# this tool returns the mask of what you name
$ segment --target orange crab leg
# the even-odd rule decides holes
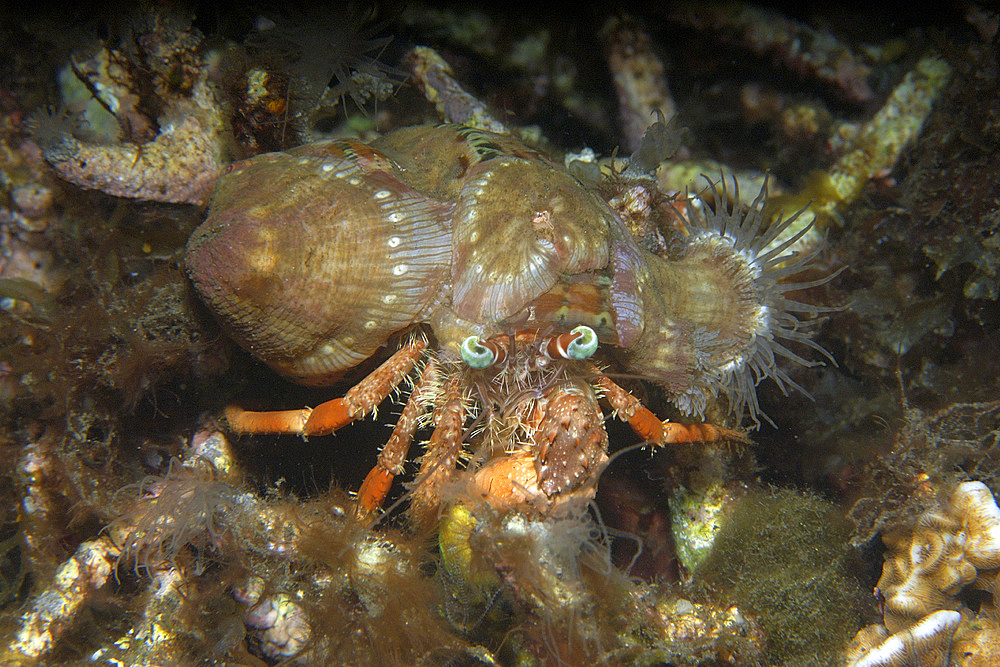
[[[457,377],[448,381],[442,392],[443,401],[439,402],[440,407],[435,415],[435,427],[427,446],[427,450],[421,462],[420,473],[415,480],[413,497],[411,501],[411,514],[417,522],[426,525],[435,520],[441,500],[441,488],[453,474],[463,445],[463,428],[465,420],[465,407],[462,400]]]
[[[428,362],[409,397],[389,439],[379,454],[377,463],[367,475],[358,492],[358,502],[357,511],[360,516],[367,515],[380,507],[389,491],[395,475],[400,474],[415,432],[419,424],[420,418],[426,409],[422,394],[437,381],[438,369],[438,362],[432,357]]]
[[[701,442],[715,442],[728,439],[732,440],[745,441],[747,437],[739,431],[721,427],[708,423],[690,424],[662,421],[628,392],[602,373],[595,365],[592,370],[596,372],[595,384],[601,388],[619,419],[627,422],[635,433],[643,439],[658,444]]]
[[[224,413],[225,417],[232,431],[236,433],[281,434],[296,434],[301,433],[312,410],[308,408],[293,410],[254,412],[245,410],[237,406],[226,406]]]
[[[232,430],[237,433],[263,433],[296,434],[306,436],[327,435],[374,410],[388,395],[412,370],[426,348],[427,342],[422,339],[412,339],[406,343],[386,361],[353,387],[342,397],[325,402],[312,409],[306,408],[295,410],[264,412],[251,412],[232,405],[226,408],[225,415]]]

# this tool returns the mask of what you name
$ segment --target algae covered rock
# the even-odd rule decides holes
[[[729,520],[718,533],[712,553],[694,574],[696,582],[716,588],[741,608],[756,615],[768,639],[768,664],[801,665],[825,665],[830,663],[862,623],[859,615],[869,594],[849,571],[847,540],[851,529],[836,506],[818,497],[787,489],[754,490],[738,501]]]

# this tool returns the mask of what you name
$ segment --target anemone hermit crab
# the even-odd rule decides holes
[[[464,483],[493,503],[542,511],[572,494],[591,493],[608,454],[600,398],[644,440],[653,443],[741,438],[740,433],[712,425],[663,422],[601,369],[617,369],[652,380],[683,414],[701,417],[710,401],[723,394],[734,412],[760,414],[754,387],[764,377],[795,386],[775,362],[775,354],[809,365],[780,341],[798,341],[820,351],[794,313],[817,311],[784,295],[804,285],[778,282],[800,271],[809,258],[786,252],[799,236],[774,244],[795,217],[764,226],[764,189],[751,205],[721,203],[689,207],[680,248],[667,259],[641,246],[609,204],[547,156],[509,137],[455,125],[403,127],[369,144],[346,140],[302,146],[285,152],[260,155],[231,166],[216,186],[208,217],[190,239],[185,260],[194,286],[236,341],[281,374],[303,384],[327,385],[386,345],[401,341],[396,353],[342,396],[312,408],[257,413],[230,406],[225,414],[233,431],[325,435],[371,413],[412,375],[418,376],[393,431],[358,495],[362,511],[380,507],[420,425],[434,428],[414,488],[412,508],[418,517],[433,517],[469,442],[474,452]]]

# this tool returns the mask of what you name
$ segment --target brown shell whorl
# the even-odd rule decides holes
[[[383,156],[355,154],[350,142],[338,142],[291,154],[267,154],[240,163],[218,184],[208,218],[190,238],[185,259],[193,284],[237,342],[283,374],[306,384],[322,384],[368,357],[394,333],[412,324],[421,310],[440,298],[451,255],[450,206],[421,196],[399,180]]]

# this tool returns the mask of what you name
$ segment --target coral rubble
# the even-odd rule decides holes
[[[196,30],[177,21],[164,19],[139,39],[140,55],[101,48],[96,55],[80,64],[74,62],[62,73],[64,113],[79,113],[88,137],[81,138],[57,127],[47,113],[35,114],[36,137],[47,160],[64,179],[82,188],[96,189],[114,196],[173,203],[203,203],[225,163],[232,157],[231,130],[208,80],[210,70],[198,54],[201,38]],[[142,110],[153,104],[152,97],[162,109],[154,119]],[[151,81],[139,81],[148,71]],[[77,102],[82,93],[84,104]]]
[[[912,525],[898,527],[882,536],[888,550],[875,593],[882,599],[883,623],[860,631],[846,662],[850,667],[911,664],[913,660],[928,664],[953,664],[948,655],[961,656],[959,664],[989,664],[998,657],[995,577],[1000,569],[1000,512],[989,489],[980,482],[960,483],[936,508],[923,513]],[[983,593],[981,597],[963,597],[963,593],[974,589]],[[879,636],[884,640],[871,646]]]

